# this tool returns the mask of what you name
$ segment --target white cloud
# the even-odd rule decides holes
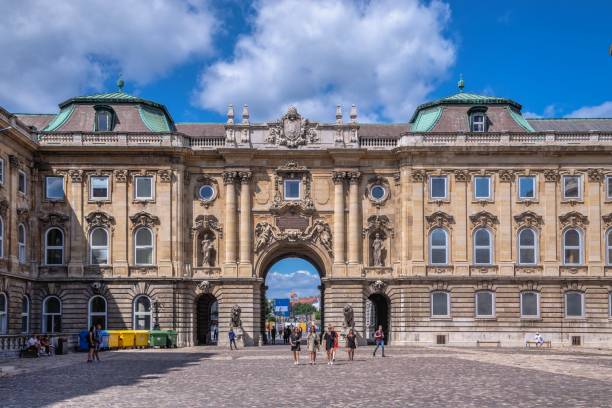
[[[212,50],[212,35],[215,25],[213,17],[205,0],[90,0],[86,1],[74,0],[51,1],[45,0],[20,0],[3,7],[0,17],[0,48],[3,52],[0,67],[0,104],[12,111],[55,111],[58,102],[78,94],[83,89],[99,89],[110,71],[120,71],[127,81],[143,84],[157,78],[194,55],[204,55]]]
[[[522,116],[526,118],[542,118],[542,116],[536,113],[527,111],[526,112],[522,112]]]
[[[551,118],[556,116],[556,115],[559,111],[557,105],[553,104],[549,104],[544,108],[543,113],[539,114],[534,112],[528,111],[523,112],[522,115],[526,118]]]
[[[333,117],[336,103],[345,106],[345,114],[352,102],[358,105],[361,119],[407,121],[417,104],[424,101],[439,79],[444,77],[455,58],[454,44],[445,37],[444,31],[450,17],[449,7],[437,0],[423,4],[416,0],[386,0],[354,3],[348,0],[318,0],[306,2],[301,0],[261,0],[254,5],[256,13],[251,33],[240,38],[235,46],[231,59],[214,63],[202,72],[199,89],[195,95],[195,104],[224,114],[227,103],[238,105],[249,103],[252,117],[256,120],[272,120],[294,103],[302,113],[314,119],[329,120]]]
[[[612,101],[606,101],[599,105],[582,107],[566,115],[566,117],[575,118],[612,118]]]
[[[320,285],[320,279],[317,273],[304,270],[298,270],[287,273],[283,273],[276,271],[270,271],[266,277],[266,285],[268,286],[267,297],[270,298],[288,297],[290,291],[294,290],[300,297],[305,296],[311,296],[319,294],[318,286]]]

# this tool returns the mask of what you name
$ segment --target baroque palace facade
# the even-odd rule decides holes
[[[212,308],[218,308],[219,340],[225,344],[230,324],[240,325],[247,345],[258,344],[262,339],[264,283],[269,266],[285,256],[303,257],[314,264],[320,272],[324,323],[354,325],[363,343],[370,334],[365,321],[383,324],[390,344],[430,344],[475,345],[477,341],[493,341],[510,346],[520,345],[537,331],[554,344],[607,345],[612,338],[611,303],[612,277],[612,119],[524,119],[519,104],[511,100],[461,92],[418,107],[408,124],[362,124],[353,106],[347,116],[337,107],[335,124],[305,120],[293,106],[275,122],[251,123],[246,105],[239,114],[230,106],[224,124],[176,123],[163,105],[124,93],[121,86],[119,92],[76,97],[61,103],[59,114],[12,114],[0,108],[0,334],[7,336],[29,333],[76,333],[96,321],[111,329],[151,328],[157,318],[162,329],[176,329],[180,346],[209,342]]]

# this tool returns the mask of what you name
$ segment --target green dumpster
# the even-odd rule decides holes
[[[167,346],[168,347],[176,348],[177,346],[177,332],[173,330],[167,330],[168,339]]]
[[[151,330],[150,333],[149,340],[151,348],[152,347],[167,347],[168,339],[168,335],[167,331],[159,330]]]

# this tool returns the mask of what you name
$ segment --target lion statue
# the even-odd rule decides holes
[[[348,330],[349,329],[354,329],[355,324],[354,317],[354,312],[353,308],[350,304],[346,304],[343,309],[344,318],[343,325],[344,329]]]
[[[241,307],[238,305],[234,305],[231,310],[231,319],[230,326],[233,328],[240,328],[242,327],[241,316]]]

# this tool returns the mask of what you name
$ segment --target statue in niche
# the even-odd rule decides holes
[[[208,234],[205,234],[201,242],[202,264],[203,267],[208,266],[213,266],[214,260],[214,250],[215,250],[212,236]]]
[[[383,257],[383,252],[384,242],[381,237],[380,233],[377,232],[374,237],[374,240],[372,241],[373,263],[374,266],[380,266],[378,267],[384,266]]]

